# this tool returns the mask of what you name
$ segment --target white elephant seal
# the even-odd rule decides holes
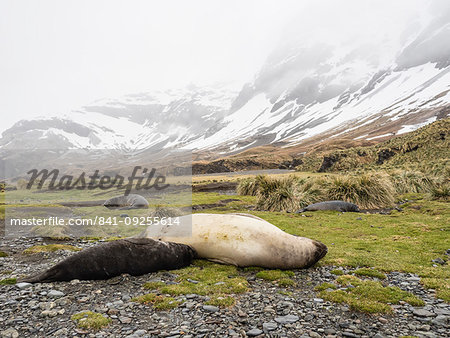
[[[264,220],[252,215],[242,214],[194,214],[180,217],[180,223],[157,227],[151,226],[140,236],[189,245],[196,250],[198,257],[241,267],[256,266],[267,268],[290,269],[310,267],[327,254],[327,246],[317,241],[302,237],[293,236]]]

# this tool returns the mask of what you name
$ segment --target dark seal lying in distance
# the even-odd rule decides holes
[[[162,270],[168,270],[181,268],[189,265],[196,256],[195,250],[187,245],[169,242],[164,242],[147,238],[127,238],[106,243],[93,247],[85,249],[71,256],[45,271],[36,275],[22,279],[21,281],[30,283],[64,281],[69,281],[74,279],[85,280],[89,280],[108,279],[126,273],[135,276],[157,271]]]
[[[136,194],[130,194],[128,195],[116,196],[105,201],[103,205],[110,209],[118,209],[125,210],[129,209],[148,208],[149,204],[147,200],[143,196]]]
[[[355,204],[343,201],[335,200],[337,201],[327,201],[316,203],[309,205],[306,207],[297,211],[296,213],[301,213],[307,211],[330,210],[334,210],[344,212],[360,212],[360,211],[359,207]]]

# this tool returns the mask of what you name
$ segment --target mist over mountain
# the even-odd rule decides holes
[[[450,2],[433,1],[418,8],[400,8],[394,3],[368,6],[366,2],[329,2],[326,8],[317,4],[311,4],[292,22],[288,24],[279,44],[275,46],[261,70],[239,91],[231,90],[225,86],[198,87],[190,86],[184,89],[130,94],[122,97],[100,100],[75,110],[63,117],[38,118],[20,121],[2,134],[0,145],[2,149],[27,148],[101,148],[126,150],[179,148],[213,152],[221,156],[238,152],[258,145],[271,144],[284,147],[299,144],[322,134],[324,139],[338,138],[377,140],[411,131],[423,125],[448,116],[450,109]]]

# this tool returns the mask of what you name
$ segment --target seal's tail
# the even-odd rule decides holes
[[[51,268],[45,271],[31,276],[25,277],[19,280],[19,282],[38,283],[52,282],[60,280],[59,278],[57,269],[54,267]]]

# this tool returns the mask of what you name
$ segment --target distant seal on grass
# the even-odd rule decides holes
[[[105,243],[86,249],[74,254],[47,270],[39,274],[24,279],[21,281],[33,283],[42,282],[69,281],[74,279],[89,280],[107,279],[125,273],[132,275],[140,275],[161,270],[165,270],[176,269],[188,266],[196,255],[195,251],[189,246],[182,244],[163,242],[147,238],[129,238]]]
[[[199,258],[203,258],[222,263],[241,267],[258,266],[266,268],[285,269],[306,268],[313,265],[327,254],[327,247],[320,242],[307,238],[290,235],[268,222],[253,215],[241,214],[195,214],[179,217],[179,224],[171,224],[161,227],[149,226],[141,237],[152,238],[189,245],[196,250]]]
[[[325,201],[323,202],[315,203],[297,211],[296,213],[301,213],[307,211],[330,210],[334,210],[344,212],[360,212],[360,211],[359,207],[355,204],[343,201]]]
[[[119,209],[124,210],[131,209],[144,208],[148,208],[149,204],[147,200],[143,196],[136,194],[130,194],[128,195],[124,195],[111,198],[105,201],[103,205],[110,209]]]

